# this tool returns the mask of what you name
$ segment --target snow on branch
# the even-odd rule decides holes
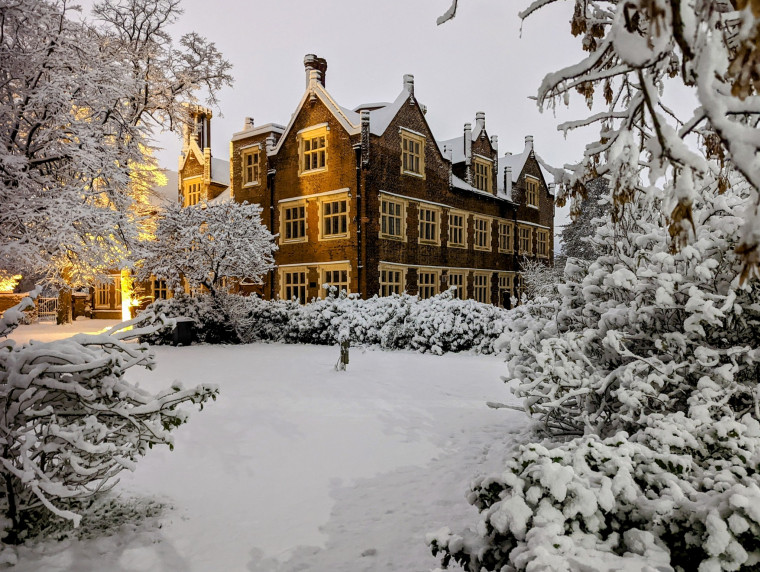
[[[184,390],[179,384],[153,395],[126,379],[127,369],[138,365],[151,369],[156,365],[147,345],[134,343],[135,339],[174,325],[174,321],[148,312],[133,320],[117,325],[109,332],[98,334],[78,334],[67,339],[44,343],[38,342],[16,345],[11,339],[0,346],[0,444],[3,450],[0,465],[5,490],[3,496],[5,514],[13,524],[8,541],[17,541],[26,510],[43,507],[55,515],[79,524],[80,516],[66,508],[66,502],[108,490],[117,483],[116,477],[124,469],[134,470],[137,459],[155,445],[173,446],[171,431],[188,420],[187,411],[179,407],[184,403],[203,404],[217,395],[219,389],[210,383]]]

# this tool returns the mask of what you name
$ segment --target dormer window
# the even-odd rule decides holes
[[[424,158],[425,138],[423,135],[415,133],[405,130],[401,130],[401,173],[407,175],[424,176],[425,164]]]
[[[300,166],[300,174],[304,174],[323,171],[327,169],[327,125],[325,125],[310,129],[299,134]]]
[[[243,185],[257,185],[260,181],[260,156],[258,148],[246,149],[241,152],[243,180]]]
[[[492,194],[492,161],[479,157],[473,157],[474,171],[474,184],[475,188]]]
[[[526,202],[527,206],[538,208],[539,184],[538,180],[532,178],[526,177],[525,181],[526,191]]]

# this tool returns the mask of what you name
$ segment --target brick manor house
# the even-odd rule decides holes
[[[181,201],[186,205],[207,201],[235,200],[261,204],[263,221],[277,237],[276,268],[265,277],[263,288],[242,284],[241,289],[261,293],[264,297],[307,300],[325,295],[324,283],[367,297],[405,292],[427,298],[455,285],[457,296],[505,306],[520,289],[520,264],[525,256],[553,263],[554,199],[547,175],[533,151],[533,137],[526,137],[523,153],[499,155],[497,137],[487,133],[484,113],[477,113],[474,126],[466,122],[461,136],[445,141],[435,139],[425,118],[426,107],[415,98],[413,75],[404,76],[402,90],[394,102],[361,104],[352,110],[340,106],[326,90],[327,61],[312,54],[305,56],[306,89],[287,126],[271,123],[258,126],[248,117],[242,130],[232,135],[229,163],[210,157],[211,112],[199,106],[191,109],[195,129],[187,129],[180,158],[178,184]]]

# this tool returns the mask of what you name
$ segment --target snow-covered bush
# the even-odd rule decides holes
[[[565,283],[559,287],[562,300],[511,325],[498,344],[508,350],[509,377],[526,406],[553,440],[521,446],[502,474],[477,480],[469,499],[482,512],[479,530],[457,535],[444,530],[428,538],[433,551],[460,563],[467,570],[583,570],[642,569],[645,564],[704,572],[758,568],[760,560],[760,286],[755,282],[738,283],[743,260],[735,253],[746,189],[739,183],[722,193],[717,183],[701,190],[693,208],[696,236],[678,252],[671,251],[667,218],[658,214],[659,196],[638,194],[617,226],[609,223],[598,230],[595,241],[601,257],[591,263],[568,262]]]
[[[147,312],[134,320],[121,323],[105,334],[79,334],[63,340],[19,344],[7,339],[0,343],[0,472],[3,480],[0,502],[11,525],[6,542],[21,541],[28,512],[42,508],[77,525],[81,517],[66,504],[110,489],[116,482],[115,477],[124,469],[134,470],[137,459],[158,443],[172,447],[171,430],[187,421],[187,412],[177,407],[186,401],[202,406],[209,399],[214,399],[219,390],[211,384],[185,390],[179,384],[153,395],[125,379],[126,371],[137,364],[152,369],[154,361],[147,345],[131,343],[135,338],[174,324],[163,316]],[[6,311],[0,326],[0,334],[9,335],[21,312],[19,307]],[[31,303],[28,297],[20,306]]]
[[[240,341],[233,321],[228,315],[229,300],[234,297],[220,293],[216,296],[206,295],[192,297],[185,294],[180,294],[168,299],[160,299],[151,304],[148,311],[156,315],[190,318],[193,322],[192,333],[194,342],[216,344],[234,344]],[[166,328],[151,332],[140,337],[140,341],[155,345],[170,344],[173,340],[172,328]]]
[[[342,330],[348,331],[352,344],[375,345],[390,349],[405,349],[437,353],[474,350],[480,353],[494,353],[494,344],[517,313],[469,300],[455,299],[449,291],[425,300],[404,294],[363,300],[355,296],[332,292],[327,297],[304,305],[291,301],[266,301],[254,296],[218,296],[224,311],[212,309],[209,295],[192,298],[181,296],[170,300],[160,301],[149,307],[151,311],[176,317],[185,316],[196,320],[197,341],[211,343],[237,341],[232,337],[210,336],[202,330],[207,327],[218,331],[225,327],[232,330],[240,341],[247,343],[258,341],[280,341],[291,343],[337,344]],[[163,332],[146,339],[152,343],[170,343],[169,333]]]

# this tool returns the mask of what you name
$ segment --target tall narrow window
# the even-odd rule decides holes
[[[424,153],[425,145],[425,137],[419,134],[413,133],[401,129],[401,170],[402,174],[407,174],[423,176],[425,167]]]
[[[473,246],[475,250],[491,251],[491,219],[477,216],[473,216],[474,236],[474,244]]]
[[[465,281],[466,274],[463,272],[458,272],[448,271],[448,288],[455,287],[454,296],[460,299],[466,299],[466,279]]]
[[[185,192],[184,193],[184,206],[192,206],[197,204],[200,202],[201,188],[201,184],[197,179],[193,182],[186,182],[184,185]]]
[[[514,294],[513,287],[513,275],[510,273],[499,273],[499,306],[507,308],[511,308],[511,298]]]
[[[321,204],[321,220],[322,238],[333,238],[348,237],[348,231],[347,200],[334,200],[326,201]]]
[[[490,274],[482,273],[474,273],[473,290],[473,296],[476,301],[484,303],[491,303],[490,294]]]
[[[384,238],[401,239],[405,238],[404,219],[405,204],[401,201],[397,201],[382,197],[380,207],[380,217],[381,221],[380,236]]]
[[[419,215],[419,243],[429,243],[440,244],[439,225],[439,209],[428,207],[420,204],[418,211]]]
[[[280,228],[281,242],[300,242],[306,240],[306,207],[305,203],[293,204],[292,203],[286,206],[281,206],[281,226]]]
[[[546,230],[537,230],[537,256],[542,257],[548,257],[549,253],[549,232]]]
[[[260,176],[260,164],[259,166],[260,155],[258,149],[243,150],[241,153],[243,172],[243,185],[254,185],[259,184]]]
[[[474,165],[474,187],[480,190],[491,193],[492,191],[492,162],[476,156],[473,161]]]
[[[104,308],[109,307],[108,293],[109,293],[110,284],[106,282],[98,282],[95,287],[95,306],[100,308]]]
[[[506,253],[511,253],[513,250],[513,227],[511,223],[499,221],[499,252]]]
[[[539,182],[535,179],[526,177],[525,181],[526,191],[526,205],[533,207],[538,208]]]
[[[531,227],[525,226],[519,226],[519,254],[524,255],[532,255],[532,231]]]
[[[380,267],[380,296],[384,297],[393,294],[401,294],[404,289],[404,284],[403,280],[404,274],[404,270],[396,267]]]
[[[115,307],[120,308],[122,304],[122,284],[121,277],[114,277],[115,297],[114,295],[115,303]]]
[[[438,273],[434,271],[429,271],[420,269],[418,272],[418,295],[420,299],[426,299],[438,294]]]
[[[456,211],[450,211],[448,217],[448,246],[461,248],[466,247],[467,241],[467,229],[466,224],[467,216],[465,213]]]

